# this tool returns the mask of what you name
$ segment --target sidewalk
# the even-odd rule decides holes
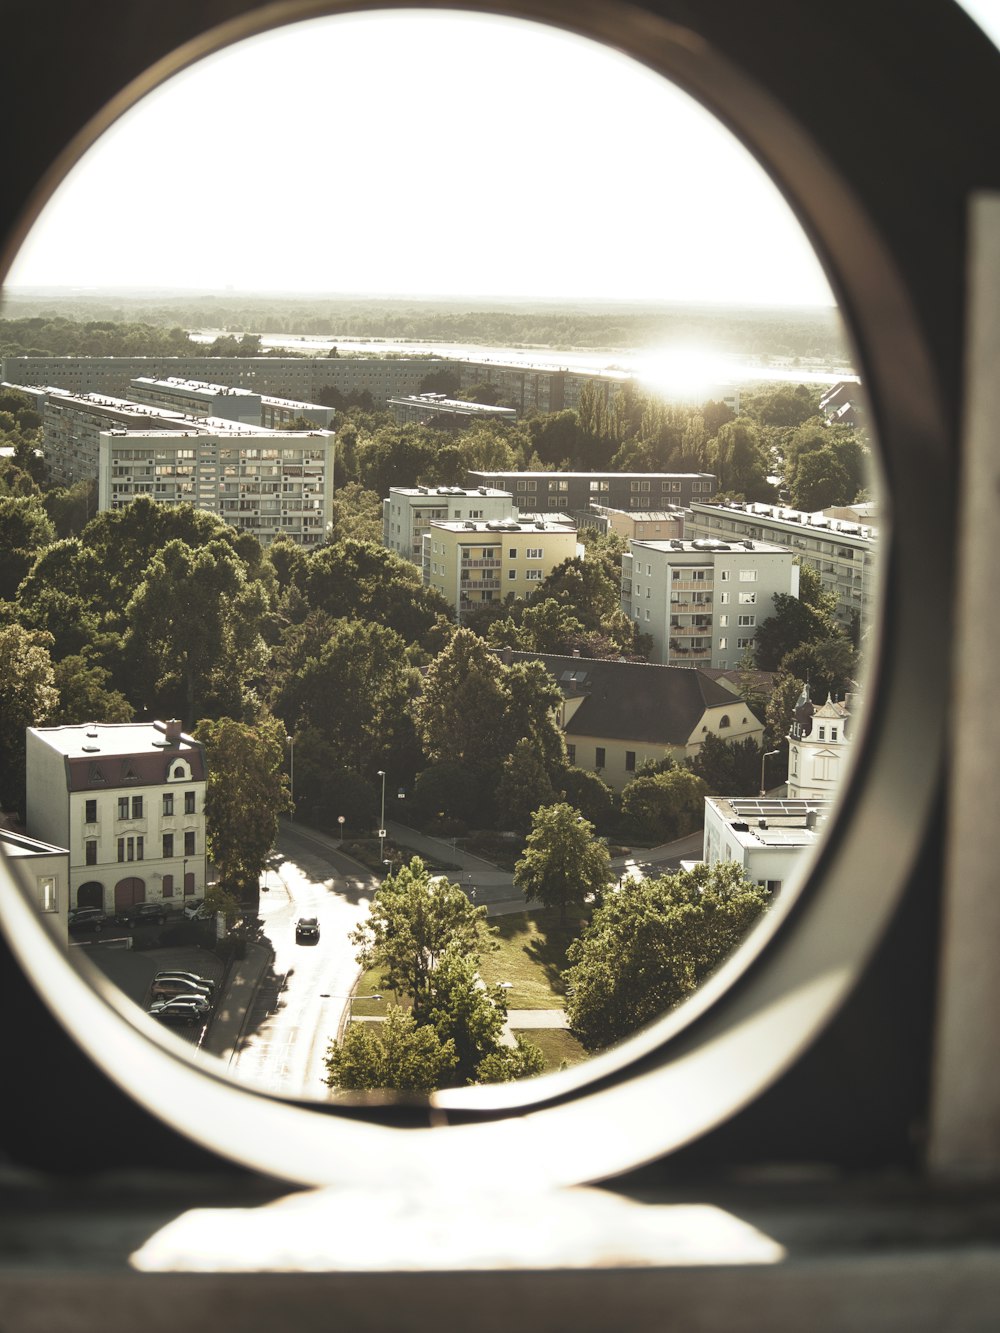
[[[201,1049],[229,1063],[239,1048],[259,984],[272,959],[272,952],[266,945],[251,943],[247,946],[245,958],[232,961],[228,976],[217,1001]]]
[[[496,865],[481,857],[458,848],[451,839],[432,837],[395,821],[386,821],[386,831],[396,843],[432,858],[436,861],[451,864],[462,870],[494,872],[504,874]]]

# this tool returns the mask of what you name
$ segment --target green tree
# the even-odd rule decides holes
[[[421,1010],[425,1019],[435,1030],[442,1043],[452,1042],[455,1055],[454,1079],[457,1084],[478,1083],[481,1061],[500,1050],[506,1015],[504,992],[499,986],[485,986],[478,974],[479,956],[469,953],[455,940],[443,950],[433,973],[430,992]]]
[[[65,657],[53,665],[54,684],[59,694],[59,702],[50,719],[51,725],[75,725],[91,720],[107,723],[132,722],[135,715],[132,706],[122,693],[108,688],[109,671],[98,665],[90,664],[84,656],[74,655]]]
[[[413,1016],[390,1004],[382,1022],[354,1022],[348,1027],[341,1047],[331,1041],[325,1062],[328,1073],[327,1082],[328,1087],[349,1090],[383,1089],[406,1092],[429,1092],[447,1082],[455,1063],[454,1043],[442,1042],[433,1026],[417,1024]]]
[[[756,664],[761,671],[776,671],[786,655],[805,644],[843,634],[827,613],[792,595],[778,593],[773,598],[774,613],[759,623],[756,640]]]
[[[640,774],[625,786],[621,800],[622,820],[635,836],[656,843],[673,841],[702,826],[704,815],[704,797],[708,793],[704,780],[686,768],[671,767],[656,774]]]
[[[196,550],[180,540],[172,540],[150,560],[143,578],[126,609],[127,631],[124,648],[135,667],[138,689],[144,689],[147,704],[159,694],[178,706],[187,722],[210,709],[242,712],[247,681],[262,671],[266,655],[260,629],[267,604],[264,588],[256,579],[250,579],[244,562],[228,544],[216,540]]]
[[[507,827],[517,829],[526,828],[532,813],[541,806],[552,803],[557,797],[545,764],[532,740],[522,737],[503,762],[501,776],[497,794],[497,801],[500,818]]]
[[[722,425],[708,447],[709,465],[716,475],[719,491],[739,495],[750,501],[763,501],[771,498],[774,489],[767,481],[769,467],[767,455],[754,423],[747,418],[741,417]]]
[[[691,771],[703,779],[710,794],[728,796],[745,796],[756,795],[760,789],[761,747],[751,738],[728,742],[715,733],[708,733],[698,753],[687,762]]]
[[[417,1018],[425,1018],[431,998],[431,979],[440,958],[449,945],[456,944],[463,953],[476,956],[496,946],[485,923],[486,909],[474,907],[459,887],[443,879],[435,879],[417,856],[385,879],[374,895],[367,920],[349,936],[358,947],[358,962],[363,968],[380,967],[382,985],[411,998]]]
[[[547,907],[559,907],[560,921],[564,925],[567,905],[585,903],[590,897],[599,900],[611,877],[610,856],[606,844],[596,837],[593,825],[575,808],[562,801],[535,811],[523,854],[514,866],[514,883],[527,900],[538,899]]]
[[[481,1084],[509,1082],[538,1075],[545,1070],[545,1058],[538,1046],[517,1033],[514,1047],[504,1046],[484,1056],[477,1068],[475,1082]]]
[[[22,496],[0,495],[0,599],[12,600],[38,554],[56,540],[56,532],[38,496]]]
[[[51,660],[42,636],[34,636],[16,623],[0,628],[0,808],[17,812],[23,819],[25,812],[25,770],[26,728],[47,725],[59,704]]]
[[[561,789],[561,799],[567,802],[582,813],[584,817],[599,829],[607,829],[616,817],[617,804],[615,791],[595,772],[569,765],[558,778],[557,784]]]
[[[338,745],[341,765],[358,772],[387,766],[390,754],[413,744],[413,734],[407,706],[416,687],[413,670],[407,665],[404,642],[397,633],[378,624],[361,621],[340,620],[331,622],[329,636],[315,652],[307,636],[300,636],[298,660],[290,662],[273,696],[273,708],[291,730],[307,725]]]
[[[676,1006],[699,986],[738,945],[769,904],[768,892],[744,878],[742,868],[730,862],[637,882],[607,896],[583,934],[567,948],[567,1011],[572,1029],[587,1049],[598,1050],[622,1040]]]
[[[275,718],[264,713],[251,725],[227,717],[201,720],[193,735],[204,743],[208,770],[205,811],[209,855],[215,865],[221,886],[240,900],[255,901],[260,877],[278,832],[279,816],[291,808],[287,778],[283,771],[285,748],[283,729]]]
[[[794,478],[789,490],[789,500],[792,508],[806,512],[814,512],[830,506],[847,504],[853,500],[857,488],[853,486],[848,471],[833,448],[825,447],[808,453],[799,459]]]

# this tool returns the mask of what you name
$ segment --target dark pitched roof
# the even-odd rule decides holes
[[[680,667],[509,650],[511,660],[541,660],[567,698],[583,698],[566,728],[566,736],[595,736],[675,746],[686,744],[706,709],[717,709],[749,715],[749,710],[740,698],[696,668]]]

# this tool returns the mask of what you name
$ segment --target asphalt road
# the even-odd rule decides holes
[[[273,970],[260,985],[240,1048],[230,1064],[230,1073],[254,1085],[292,1097],[323,1096],[324,1059],[329,1041],[336,1037],[360,970],[348,935],[364,918],[379,880],[336,851],[336,839],[288,824],[283,825],[271,863],[261,880],[260,911],[263,938],[274,952]],[[300,917],[317,917],[321,935],[316,943],[295,943],[295,921]]]

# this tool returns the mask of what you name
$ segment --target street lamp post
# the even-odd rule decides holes
[[[338,846],[342,847],[343,841],[345,818],[342,814],[338,816],[339,832],[339,841]]]
[[[381,812],[379,829],[380,849],[379,856],[382,861],[384,854],[384,842],[386,834],[385,823],[385,794],[386,774],[384,770],[379,770],[377,775],[381,778],[382,782],[381,789]]]
[[[289,818],[294,821],[294,736],[290,735],[286,735],[286,741],[289,746],[290,792],[290,797],[292,808]]]
[[[760,797],[766,796],[765,777],[765,762],[767,758],[778,754],[779,750],[776,749],[768,752],[762,753],[761,760]]]

